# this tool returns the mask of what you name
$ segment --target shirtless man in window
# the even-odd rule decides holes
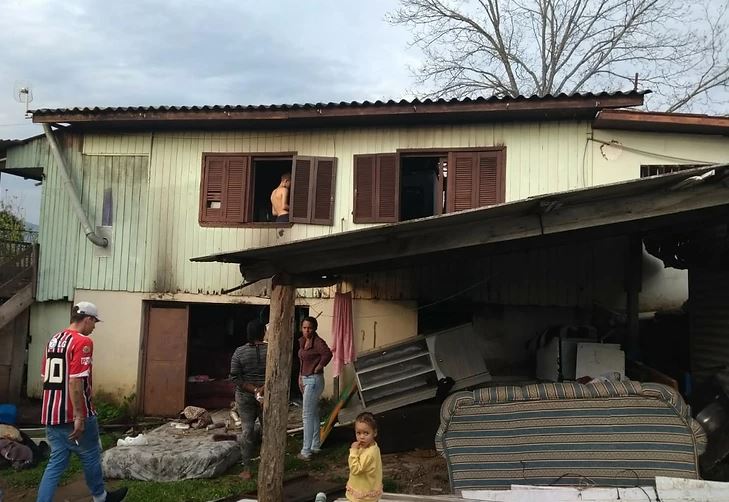
[[[289,173],[282,174],[280,184],[273,191],[270,198],[272,209],[272,213],[276,222],[289,222],[289,205],[288,201],[289,195],[289,190],[291,182],[291,174]]]

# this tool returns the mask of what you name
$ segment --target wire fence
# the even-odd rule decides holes
[[[30,243],[36,243],[38,240],[38,231],[25,228],[25,227],[11,225],[7,226],[0,225],[0,240]]]

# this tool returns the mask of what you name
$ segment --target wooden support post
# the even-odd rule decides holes
[[[286,444],[290,379],[292,360],[293,332],[293,324],[295,305],[295,287],[277,284],[275,276],[271,293],[268,338],[265,393],[263,406],[264,412],[263,434],[260,464],[258,474],[258,502],[279,502],[283,500],[283,479]]]
[[[626,317],[627,337],[624,348],[628,357],[634,360],[640,359],[639,313],[639,296],[642,286],[642,238],[632,234],[629,238],[625,269],[626,273],[625,281],[626,299]]]

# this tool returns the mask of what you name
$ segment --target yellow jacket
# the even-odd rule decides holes
[[[346,488],[346,499],[352,502],[377,502],[382,494],[382,464],[379,447],[375,442],[366,449],[359,448],[350,450],[348,461],[350,473]]]

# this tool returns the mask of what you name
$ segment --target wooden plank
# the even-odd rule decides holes
[[[325,424],[320,429],[320,440],[322,445],[323,445],[334,426],[340,411],[346,404],[352,395],[356,390],[357,387],[356,380],[353,380],[343,392],[334,408],[330,414]]]
[[[32,284],[27,284],[11,298],[0,306],[0,330],[12,321],[22,312],[29,307],[33,302],[33,288]]]
[[[729,483],[677,478],[660,477],[656,477],[656,489],[659,499],[663,502],[724,502],[729,500]]]
[[[292,355],[295,290],[293,286],[280,286],[275,279],[270,302],[268,344],[264,401],[263,405],[264,415],[263,435],[260,464],[267,467],[258,471],[258,498],[260,502],[280,502],[283,498],[283,479],[286,444],[286,428],[288,416],[288,405]]]

